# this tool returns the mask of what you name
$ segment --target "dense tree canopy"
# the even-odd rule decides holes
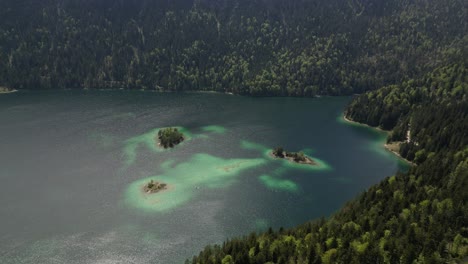
[[[170,128],[164,128],[158,131],[158,136],[157,134],[159,145],[165,148],[171,148],[180,143],[184,140],[184,135],[176,128],[168,127]]]
[[[467,33],[466,5],[460,0],[441,0],[411,1],[399,0],[379,1],[357,0],[163,0],[40,0],[2,0],[0,4],[0,85],[21,89],[82,88],[117,88],[169,90],[211,90],[256,95],[275,95],[308,96],[327,94],[333,95],[358,93],[415,78],[438,67],[451,57],[459,57],[461,47],[467,46]]]

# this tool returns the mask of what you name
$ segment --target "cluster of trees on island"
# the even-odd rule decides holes
[[[307,156],[302,152],[289,152],[284,150],[283,147],[277,147],[273,149],[272,154],[274,157],[286,159],[291,160],[297,163],[298,163],[316,164],[315,163],[311,158]]]
[[[170,128],[164,128],[159,130],[157,135],[158,139],[159,145],[165,148],[172,148],[176,145],[180,144],[184,139],[184,135],[177,129],[179,128],[168,127]]]
[[[144,192],[149,193],[156,193],[167,188],[167,184],[158,182],[154,182],[154,180],[150,180],[143,188]]]
[[[319,95],[346,95],[358,93],[418,77],[444,64],[449,58],[461,56],[459,49],[467,46],[467,30],[466,7],[463,1],[455,0],[408,1],[404,0],[375,1],[357,0],[173,0],[141,0],[125,1],[103,0],[22,0],[2,0],[0,4],[0,85],[18,89],[96,88],[152,89],[173,91],[192,90],[209,90],[254,95],[310,96]]]

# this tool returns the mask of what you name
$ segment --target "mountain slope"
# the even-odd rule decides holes
[[[358,0],[174,0],[128,0],[122,1],[100,0],[3,0],[0,4],[0,86],[23,89],[91,88],[113,88],[175,90],[210,90],[255,95],[311,96],[324,94],[337,95],[359,93],[418,77],[440,66],[461,47],[466,46],[467,8],[463,1],[455,0],[406,1],[402,0],[380,1]]]

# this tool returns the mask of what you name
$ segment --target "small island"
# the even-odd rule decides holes
[[[284,151],[283,147],[278,147],[274,149],[273,149],[272,153],[273,157],[278,158],[285,159],[291,162],[298,163],[298,164],[317,165],[317,163],[311,158],[306,155],[302,152],[290,152]]]
[[[143,189],[145,193],[147,193],[151,194],[156,193],[163,190],[167,189],[167,184],[158,182],[154,182],[153,180],[149,180],[151,181],[149,182],[145,185]]]
[[[159,145],[165,148],[172,148],[176,145],[181,143],[184,139],[184,135],[175,128],[170,127],[168,128],[164,128],[158,131],[158,139]]]

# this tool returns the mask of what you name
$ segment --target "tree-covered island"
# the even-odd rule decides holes
[[[158,131],[158,144],[163,147],[166,148],[172,148],[176,145],[180,144],[184,139],[184,135],[176,128],[168,127],[170,128],[164,128]]]
[[[291,162],[302,164],[317,165],[317,163],[311,158],[306,155],[302,152],[288,152],[283,149],[283,147],[275,147],[277,148],[273,149],[272,154],[275,158],[287,159]]]
[[[154,182],[153,180],[149,180],[151,181],[149,182],[145,185],[143,189],[145,193],[150,193],[150,194],[159,192],[160,191],[167,189],[167,184],[158,182]]]

